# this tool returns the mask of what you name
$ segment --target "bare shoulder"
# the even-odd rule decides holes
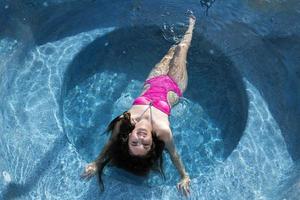
[[[172,132],[170,128],[171,127],[166,127],[165,129],[161,129],[161,130],[158,137],[160,140],[164,142],[166,150],[171,154],[173,155],[175,151],[175,147],[174,145]]]
[[[169,126],[164,126],[160,127],[156,134],[157,134],[158,139],[159,139],[165,142],[166,143],[168,143],[171,139],[172,141],[172,134],[171,130]]]

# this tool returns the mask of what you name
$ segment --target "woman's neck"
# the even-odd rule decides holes
[[[132,107],[129,110],[130,114],[132,115],[130,116],[136,119],[140,118],[141,119],[150,119],[150,110],[148,105],[136,105]]]
[[[152,114],[152,104],[148,104],[150,105],[144,106],[143,105],[141,109],[138,109],[134,110],[136,109],[131,110],[131,116],[135,122],[136,121],[138,123],[142,121],[147,122],[145,123],[150,123],[151,127],[152,128],[153,128],[152,121],[153,120],[152,117],[153,117]]]

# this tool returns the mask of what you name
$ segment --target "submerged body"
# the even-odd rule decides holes
[[[195,23],[195,18],[192,14],[189,18],[189,26],[184,36],[178,45],[173,45],[159,63],[157,63],[148,76],[145,82],[143,90],[140,96],[135,99],[131,108],[113,120],[109,125],[107,130],[111,132],[111,137],[95,161],[86,166],[85,171],[82,175],[83,178],[91,178],[97,171],[101,182],[101,174],[104,167],[107,163],[110,163],[130,171],[138,175],[146,175],[153,166],[157,164],[161,167],[163,147],[167,150],[173,163],[179,172],[181,179],[177,186],[185,195],[189,194],[190,179],[178,154],[174,143],[169,118],[171,113],[171,109],[179,100],[186,89],[188,80],[186,65],[186,60],[189,47],[192,39],[192,35]]]
[[[176,95],[176,99],[183,95],[176,82],[168,75],[159,75],[161,76],[156,76],[147,80],[144,85],[144,90],[139,97],[134,100],[132,107],[128,111],[131,115],[132,123],[136,125],[137,131],[135,134],[134,130],[129,136],[130,143],[129,144],[131,152],[136,155],[144,155],[148,148],[151,143],[151,138],[149,141],[149,137],[152,133],[156,134],[156,137],[166,143],[166,141],[171,140],[171,131],[170,127],[169,116],[171,112],[172,105],[170,95]]]

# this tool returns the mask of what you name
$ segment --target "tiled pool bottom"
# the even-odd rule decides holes
[[[99,192],[96,179],[83,183],[79,178],[85,165],[101,148],[101,144],[96,148],[97,141],[104,141],[105,136],[99,134],[97,138],[89,139],[88,135],[84,138],[92,144],[93,148],[88,150],[82,148],[73,136],[72,121],[64,115],[65,127],[62,121],[61,105],[59,105],[63,74],[77,52],[83,47],[99,36],[113,29],[108,28],[84,33],[40,46],[33,49],[23,63],[17,63],[12,59],[18,55],[19,44],[9,39],[0,40],[1,46],[8,51],[4,56],[8,67],[2,70],[5,77],[0,81],[10,83],[1,85],[1,90],[7,92],[3,97],[3,103],[1,121],[0,151],[3,158],[0,167],[2,178],[0,185],[2,198],[31,199],[154,199],[182,199],[174,187],[178,177],[167,156],[165,156],[166,182],[155,176],[144,184],[138,185],[127,176],[117,177],[110,175],[103,176],[106,189],[104,193]],[[223,161],[211,154],[213,145],[218,143],[219,129],[212,123],[199,104],[188,99],[184,99],[180,104],[175,107],[171,121],[173,125],[177,145],[183,147],[180,152],[192,176],[192,199],[268,199],[270,192],[275,189],[286,169],[293,165],[280,131],[260,93],[250,82],[244,79],[249,99],[249,113],[245,131],[237,147],[227,159]],[[80,91],[86,92],[93,88],[92,83],[98,84],[99,92],[104,92],[105,86],[113,78],[116,84],[121,84],[126,75],[112,72],[101,72],[83,84],[87,89],[78,88],[76,98],[80,98]],[[117,103],[110,102],[115,108],[113,115],[129,106],[130,102],[135,95],[135,88],[140,87],[141,82],[132,80],[119,97]],[[78,124],[93,126],[96,120],[89,121],[86,116],[90,119],[102,117],[88,115],[98,113],[88,109],[79,111],[81,115],[75,115]],[[186,121],[191,115],[199,115],[199,121],[192,122],[196,129],[191,129]],[[101,100],[90,96],[90,100],[97,104],[100,111],[105,109],[105,104]],[[191,134],[198,139],[194,141],[184,140]],[[197,152],[198,144],[206,144],[205,148]],[[97,132],[85,134],[101,133],[105,125],[98,127]],[[206,138],[205,131],[211,131],[214,135]],[[105,90],[106,97],[109,102],[109,91]],[[106,116],[107,120],[114,116]],[[83,106],[85,102],[80,101]],[[158,182],[158,186],[153,185]]]

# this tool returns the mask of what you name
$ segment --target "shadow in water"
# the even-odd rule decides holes
[[[289,153],[294,161],[300,161],[300,147],[299,149],[300,136],[299,132],[300,128],[300,70],[300,59],[299,55],[300,49],[300,37],[295,35],[281,37],[275,36],[267,36],[262,38],[263,46],[256,49],[255,55],[262,57],[262,59],[258,59],[253,63],[255,66],[259,66],[259,73],[253,74],[250,79],[254,84],[258,88],[262,91],[262,94],[267,103],[272,114],[279,126],[286,143]],[[262,56],[269,57],[266,59]]]

